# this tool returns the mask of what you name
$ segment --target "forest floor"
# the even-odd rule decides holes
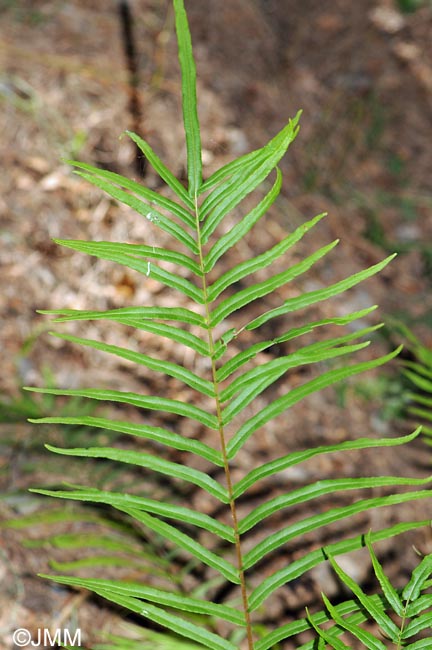
[[[113,467],[60,462],[43,449],[43,442],[82,444],[96,434],[85,430],[71,433],[28,427],[27,416],[50,413],[51,401],[21,396],[20,385],[102,386],[132,390],[176,390],[146,373],[46,335],[52,325],[36,309],[73,308],[106,309],[171,300],[156,281],[58,247],[51,239],[93,239],[161,244],[164,239],[143,219],[110,200],[71,171],[64,159],[75,158],[133,177],[137,176],[135,151],[122,132],[138,126],[129,111],[130,89],[116,2],[98,0],[0,0],[0,100],[1,104],[0,249],[0,343],[2,354],[0,430],[0,519],[6,520],[35,515],[31,528],[0,528],[0,648],[10,649],[13,629],[75,625],[86,631],[85,645],[92,646],[92,630],[119,631],[121,617],[84,593],[72,592],[36,578],[36,573],[49,571],[48,559],[74,560],[78,552],[36,543],[49,533],[75,530],[73,522],[41,523],[41,512],[50,501],[25,492],[31,486],[53,486],[87,476],[110,489],[120,481]],[[224,2],[187,1],[197,63],[199,104],[206,176],[231,159],[265,143],[301,107],[301,132],[282,163],[283,191],[264,228],[258,228],[242,244],[242,256],[267,248],[301,223],[324,211],[329,214],[295,250],[296,260],[338,237],[341,241],[331,262],[312,270],[298,288],[308,291],[332,283],[375,263],[395,250],[399,255],[382,273],[317,311],[318,318],[379,304],[379,315],[370,323],[397,319],[412,327],[425,345],[432,346],[432,208],[430,135],[432,131],[432,8],[426,4],[410,14],[396,10],[396,3],[384,0],[334,0],[330,6],[317,0],[232,0]],[[411,431],[414,423],[390,418],[401,408],[403,388],[400,367],[394,361],[389,368],[314,396],[290,411],[289,420],[279,421],[257,435],[240,459],[248,468],[265,461],[276,447],[280,451],[370,435],[394,436]],[[141,115],[138,128],[176,175],[183,178],[185,149],[180,114],[181,97],[171,3],[166,0],[131,0],[138,57]],[[373,474],[427,476],[430,470],[429,450],[420,440],[406,452],[350,456],[308,464],[304,472],[286,477],[291,486],[316,478]],[[287,590],[271,604],[270,621],[284,621],[316,602],[324,579],[328,594],[338,592],[329,573]],[[432,531],[422,530],[397,540],[395,548],[380,547],[390,575],[403,582],[417,559],[411,545],[432,553]],[[431,506],[409,506],[358,520],[359,531],[409,518],[424,519]],[[67,331],[127,346],[128,330],[94,323]],[[145,333],[136,343],[164,359],[176,357],[175,345],[158,345]],[[373,340],[373,356],[388,352],[401,339],[395,330]],[[370,566],[360,554],[347,561],[359,582],[370,579]],[[144,182],[157,189],[156,175],[148,168]],[[304,378],[299,372],[285,380],[291,385]],[[236,263],[236,252],[227,257],[227,266]],[[285,299],[290,289],[282,289],[277,298]],[[122,480],[138,481],[133,472]],[[164,487],[153,486],[162,498]],[[22,546],[31,539],[35,548]]]

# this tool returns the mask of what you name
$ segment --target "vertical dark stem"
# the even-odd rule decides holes
[[[252,623],[249,608],[245,573],[243,567],[243,557],[237,512],[236,502],[234,496],[230,466],[227,453],[222,411],[222,406],[219,395],[219,383],[217,379],[217,370],[214,356],[215,348],[211,323],[210,308],[207,295],[207,280],[204,267],[203,250],[201,239],[199,212],[197,198],[195,195],[195,214],[199,253],[200,265],[202,273],[202,287],[203,291],[210,357],[212,372],[212,381],[214,389],[215,399],[216,413],[219,425],[219,438],[221,453],[223,461],[229,499],[229,504],[235,540],[235,548],[242,603],[245,621],[247,646],[248,650],[254,650],[254,643],[252,629]]]
[[[135,45],[134,31],[133,26],[133,17],[128,0],[119,0],[118,9],[122,32],[122,39],[124,51],[129,77],[129,111],[132,119],[131,130],[137,133],[140,133],[143,112],[139,92],[139,70],[137,52]],[[135,145],[135,169],[139,176],[144,177],[146,173],[147,162],[141,151],[137,145]]]

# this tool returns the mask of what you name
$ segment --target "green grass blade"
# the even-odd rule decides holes
[[[395,257],[395,253],[379,263],[330,286],[325,288],[302,294],[301,296],[289,299],[280,307],[266,312],[246,325],[246,329],[251,330],[259,327],[275,317],[299,310],[340,294],[344,292],[380,271]]]
[[[81,162],[72,160],[66,160],[65,162],[75,167],[75,168],[84,170],[85,176],[88,180],[88,173],[93,174],[96,178],[100,178],[108,182],[113,185],[117,185],[132,192],[148,201],[151,205],[155,205],[170,212],[191,228],[195,229],[195,223],[193,215],[187,210],[180,205],[168,198],[150,189],[135,181],[129,179],[122,175]],[[83,175],[80,171],[77,175]]]
[[[271,189],[258,205],[254,208],[226,233],[217,240],[204,259],[204,271],[208,273],[224,253],[240,241],[269,209],[279,195],[282,184],[282,175],[278,167],[276,170],[277,174],[276,181]]]
[[[196,70],[193,55],[191,37],[183,0],[174,0],[174,5],[179,58],[182,78],[182,101],[183,117],[186,140],[187,153],[188,187],[189,197],[196,197],[202,183],[202,170],[201,147],[200,130],[197,109],[196,80]]]
[[[357,513],[365,512],[373,508],[382,507],[425,498],[430,498],[432,494],[432,490],[425,490],[421,492],[411,492],[404,494],[395,494],[383,497],[378,497],[360,500],[353,504],[332,509],[323,513],[308,517],[277,532],[269,535],[244,555],[243,560],[243,565],[245,569],[251,568],[264,557],[289,541],[307,533],[324,527],[332,523],[346,519]]]
[[[254,611],[260,607],[270,595],[280,587],[294,580],[314,567],[327,560],[327,558],[322,549],[318,549],[309,553],[305,556],[290,563],[286,566],[264,579],[260,585],[254,589],[250,596],[249,601],[250,611]],[[371,541],[375,542],[396,537],[399,534],[425,526],[430,526],[430,519],[420,521],[400,523],[394,526],[377,531],[371,534]],[[326,546],[326,551],[334,557],[352,551],[363,548],[364,544],[364,535],[363,534]]]
[[[282,272],[275,275],[264,281],[237,292],[232,296],[221,302],[211,314],[211,326],[214,327],[231,314],[261,297],[265,296],[309,270],[315,263],[330,252],[337,245],[338,239],[336,241],[320,249],[297,264]]]
[[[130,131],[126,131],[126,133],[137,145],[143,153],[149,162],[162,179],[186,205],[189,209],[194,210],[194,203],[190,198],[185,188],[165,165],[146,141],[136,134]]]
[[[45,388],[25,387],[25,390],[38,393],[65,396],[75,396],[97,400],[128,404],[132,405],[138,408],[161,411],[172,413],[193,419],[210,428],[218,430],[218,421],[215,416],[202,409],[187,403],[157,396],[150,396],[137,394],[132,392],[94,389],[55,389]]]
[[[214,389],[213,384],[209,381],[201,378],[182,366],[165,360],[160,360],[132,350],[101,342],[96,340],[77,337],[71,335],[54,332],[50,333],[57,338],[67,341],[85,346],[108,353],[144,366],[152,370],[177,379],[197,391],[210,397],[214,397]]]
[[[109,419],[91,416],[64,417],[59,416],[52,417],[36,418],[29,419],[30,422],[44,424],[57,424],[100,428],[146,439],[151,440],[164,445],[170,448],[188,452],[201,457],[209,461],[218,466],[223,467],[223,461],[220,452],[213,449],[201,441],[186,437],[169,430],[159,427],[149,425]]]
[[[233,496],[236,499],[248,489],[253,486],[260,480],[267,478],[316,456],[323,454],[346,451],[373,448],[390,447],[404,445],[414,440],[420,433],[422,427],[418,427],[413,433],[406,436],[390,439],[382,439],[362,438],[333,445],[320,446],[309,449],[294,452],[264,464],[252,470],[242,479],[233,486]]]
[[[234,534],[232,528],[207,515],[179,505],[159,501],[139,496],[111,492],[81,486],[77,490],[32,490],[32,492],[58,498],[88,502],[108,504],[119,510],[124,511],[131,508],[186,523],[208,531],[227,541],[234,543]],[[112,540],[108,537],[115,546],[107,546],[111,550],[124,550],[124,542]]]
[[[125,320],[137,320],[144,319],[165,320],[172,321],[205,327],[205,322],[202,316],[188,309],[172,307],[126,307],[117,309],[100,311],[67,309],[47,310],[38,310],[37,313],[51,315],[60,314],[53,322],[64,322],[78,320],[112,320],[120,322],[125,322]]]
[[[305,486],[271,499],[255,508],[239,522],[239,533],[243,534],[268,517],[282,509],[303,503],[330,494],[342,491],[365,489],[388,486],[395,487],[399,485],[424,485],[431,482],[432,477],[424,479],[416,479],[393,476],[381,476],[377,477],[329,479],[323,480]],[[401,608],[402,606],[399,598],[399,604]]]
[[[204,472],[170,461],[163,459],[151,454],[116,448],[103,447],[77,448],[60,448],[50,445],[46,445],[46,448],[55,453],[63,455],[90,458],[104,458],[123,463],[128,463],[140,467],[144,467],[156,472],[182,480],[191,483],[200,487],[223,503],[228,503],[229,499],[226,490],[218,483]]]
[[[200,278],[202,273],[197,263],[188,256],[178,252],[163,248],[136,244],[100,241],[67,240],[53,239],[58,244],[65,247],[92,255],[102,259],[110,259],[114,256],[117,262],[128,265],[132,262],[137,262],[144,257],[146,262],[149,258],[173,263],[183,267],[191,271]]]
[[[393,358],[398,354],[401,348],[397,348],[394,352],[374,360],[331,370],[312,380],[304,384],[293,389],[288,393],[278,398],[265,407],[257,414],[245,422],[231,439],[227,446],[228,457],[232,459],[247,440],[255,431],[266,423],[298,402],[308,395],[318,391],[348,377],[352,376],[381,365]]]
[[[280,257],[296,243],[317,223],[325,216],[324,212],[308,222],[303,224],[292,233],[266,252],[251,259],[243,262],[239,264],[225,273],[215,282],[208,289],[208,299],[210,303],[217,298],[226,288],[235,283],[259,270],[265,268]]]

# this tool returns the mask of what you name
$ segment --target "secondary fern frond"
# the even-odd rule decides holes
[[[402,331],[408,340],[408,346],[415,360],[404,361],[404,374],[409,380],[413,388],[408,394],[411,403],[408,408],[408,412],[416,418],[425,423],[422,428],[426,436],[426,442],[432,445],[432,350],[423,345],[417,337],[406,327],[398,323],[398,328]]]
[[[431,643],[431,635],[417,637],[423,632],[432,628],[432,593],[430,593],[432,568],[432,555],[425,556],[414,570],[409,581],[403,590],[399,591],[395,589],[386,575],[374,552],[369,534],[366,541],[375,575],[382,589],[383,597],[369,596],[362,589],[338,564],[330,553],[329,560],[337,576],[354,594],[355,600],[349,602],[349,614],[361,607],[364,614],[359,620],[342,615],[323,593],[324,604],[336,625],[326,631],[310,618],[311,623],[321,639],[326,642],[322,647],[330,647],[336,650],[345,646],[339,638],[344,632],[359,640],[370,650],[385,650],[388,646],[360,625],[366,621],[376,624],[380,628],[381,636],[393,643],[396,650],[419,650],[429,648]]]

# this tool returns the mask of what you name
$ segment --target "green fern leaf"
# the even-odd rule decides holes
[[[136,182],[116,173],[98,168],[88,164],[71,160],[67,160],[66,162],[76,168],[85,172],[75,172],[80,176],[88,180],[93,184],[98,185],[98,179],[105,180],[114,187],[117,185],[132,192],[148,201],[151,206],[156,205],[170,212],[194,230],[194,221],[190,211],[173,201],[154,191],[147,188],[141,184]]]
[[[186,142],[188,188],[184,187],[148,144],[137,134],[127,133],[171,191],[170,198],[123,176],[80,162],[72,162],[77,174],[169,235],[167,247],[115,242],[56,241],[67,248],[106,260],[158,281],[172,293],[171,307],[150,304],[103,310],[58,309],[39,313],[56,315],[55,322],[107,321],[170,340],[178,349],[173,361],[149,352],[68,334],[55,334],[62,340],[122,358],[187,388],[185,399],[182,393],[148,394],[99,388],[30,388],[33,392],[88,400],[89,405],[107,401],[145,411],[147,421],[130,422],[95,416],[87,411],[31,421],[73,427],[86,426],[128,436],[126,445],[119,435],[112,447],[81,443],[71,448],[46,447],[60,455],[114,462],[163,476],[168,487],[181,485],[179,492],[158,500],[148,495],[70,484],[61,490],[38,489],[39,494],[114,508],[132,527],[159,541],[165,551],[204,569],[205,580],[194,593],[186,592],[180,575],[169,585],[169,563],[158,561],[157,554],[138,550],[125,538],[103,534],[52,534],[49,542],[58,547],[95,549],[93,556],[53,564],[59,570],[74,571],[106,566],[144,567],[161,585],[73,576],[52,578],[62,584],[87,589],[199,646],[219,650],[269,650],[296,634],[316,631],[320,637],[306,642],[301,650],[325,649],[327,643],[337,650],[348,648],[340,637],[347,632],[372,650],[383,650],[384,644],[360,626],[371,617],[395,643],[414,636],[430,625],[429,594],[432,555],[422,560],[402,594],[392,587],[373,551],[372,543],[427,525],[427,521],[404,522],[372,533],[365,539],[383,595],[369,596],[339,568],[334,557],[364,547],[364,533],[309,551],[259,579],[260,563],[293,539],[299,545],[305,534],[313,533],[319,539],[332,525],[373,509],[431,498],[432,489],[398,493],[400,487],[423,486],[431,480],[388,476],[353,478],[327,477],[252,505],[247,513],[238,509],[237,501],[259,482],[309,459],[329,453],[399,446],[414,439],[420,433],[393,439],[359,439],[294,451],[288,447],[283,455],[241,475],[242,449],[254,433],[311,394],[392,360],[401,349],[368,361],[340,364],[370,344],[361,338],[381,327],[355,324],[375,307],[340,316],[303,321],[269,340],[250,342],[253,331],[279,318],[338,296],[381,271],[393,256],[331,285],[297,295],[270,309],[263,299],[306,273],[336,247],[338,239],[290,264],[284,257],[325,215],[319,215],[283,236],[279,242],[249,259],[227,264],[220,273],[216,265],[264,216],[281,191],[282,177],[278,164],[297,135],[300,112],[265,145],[225,165],[203,182],[201,141],[196,90],[196,70],[189,27],[183,0],[173,0],[182,82],[182,108]],[[255,626],[257,612],[276,590],[329,559],[355,598],[335,606],[324,598],[327,609],[267,631]],[[391,494],[364,498],[308,516],[297,512],[298,506],[329,495],[379,487],[391,488]],[[274,393],[259,412],[248,410],[249,405],[289,372],[297,367],[332,362],[303,384]],[[245,536],[255,527],[268,525],[271,516],[290,508],[295,512],[288,525],[259,536],[259,542]],[[330,325],[351,326],[348,333],[303,344],[301,337]],[[293,351],[262,362],[261,352],[288,341]],[[431,377],[413,365],[406,371],[415,376],[418,388],[426,389]],[[131,436],[162,446],[151,454],[148,448],[130,448]],[[205,512],[198,509],[199,498],[185,504],[181,494],[191,494],[192,489],[205,498]],[[402,618],[412,615],[402,634],[388,612],[389,607]],[[152,413],[173,422],[172,429],[152,425]],[[211,602],[214,586],[230,594],[221,603]],[[166,449],[185,452],[187,461],[164,457]],[[183,437],[175,428],[180,417],[182,426],[192,422],[193,431]],[[245,199],[258,189],[258,198],[242,216]],[[229,231],[223,220],[236,210]],[[245,288],[235,291],[235,284],[246,279]],[[417,403],[426,408],[426,397],[420,396]],[[267,268],[265,279],[255,275]],[[422,647],[417,640],[407,647]]]
[[[121,322],[152,319],[157,320],[165,320],[205,327],[205,323],[203,317],[193,311],[179,307],[128,307],[111,310],[101,311],[92,311],[68,309],[56,310],[38,310],[38,313],[45,314],[62,314],[53,322],[64,322],[78,320],[111,320]]]
[[[281,586],[290,582],[319,564],[327,558],[321,549],[309,553],[300,559],[292,562],[288,566],[278,570],[270,576],[264,579],[260,585],[254,589],[250,595],[249,602],[250,610],[254,611],[259,608],[268,597]],[[429,525],[429,519],[421,521],[403,523],[372,533],[371,538],[373,542],[395,537],[400,534],[420,527]],[[326,551],[334,557],[338,555],[362,548],[364,544],[364,539],[363,535],[359,535],[327,546]]]
[[[139,496],[127,494],[121,494],[103,491],[92,488],[80,487],[78,489],[65,491],[40,489],[31,492],[50,496],[82,501],[107,504],[121,511],[125,511],[133,507],[135,511],[139,510],[192,525],[208,531],[231,543],[235,542],[233,529],[209,516],[175,504],[160,502]]]
[[[218,429],[218,422],[215,416],[200,408],[181,401],[157,396],[146,396],[130,392],[120,391],[94,389],[80,390],[42,389],[26,387],[26,390],[47,394],[84,397],[96,400],[107,401],[127,404],[144,409],[162,411],[173,413],[195,420],[203,425],[216,430]]]
[[[201,147],[200,130],[197,109],[196,82],[196,72],[192,49],[191,37],[183,0],[174,0],[175,15],[178,40],[179,58],[182,74],[182,96],[183,118],[185,128],[187,152],[188,178],[188,191],[191,198],[197,197],[202,181],[202,170]]]
[[[144,366],[156,372],[160,372],[169,376],[175,378],[199,392],[210,397],[214,397],[214,387],[211,382],[198,376],[182,366],[171,362],[162,361],[141,353],[128,349],[90,339],[86,339],[65,334],[57,333],[52,334],[58,338],[115,355],[122,358]]]
[[[379,607],[376,607],[374,600],[369,598],[360,587],[337,563],[331,555],[329,555],[329,560],[335,572],[341,580],[355,595],[361,604],[369,614],[373,620],[379,624],[381,629],[393,642],[397,642],[399,635],[399,630],[397,626],[388,615],[383,612]],[[349,630],[359,638],[358,633],[355,632],[355,628],[351,626]],[[340,624],[340,621],[335,619],[336,622]],[[328,601],[326,598],[326,606]]]
[[[46,448],[58,454],[85,457],[110,459],[120,462],[133,464],[137,466],[150,468],[154,471],[183,480],[191,483],[197,485],[222,502],[226,504],[229,500],[226,490],[217,482],[206,474],[198,470],[191,468],[142,452],[137,452],[116,448],[101,447],[82,449],[78,448],[74,449],[69,449],[57,448],[47,444]]]
[[[252,470],[242,479],[235,484],[233,492],[235,498],[237,498],[258,481],[273,475],[321,454],[331,453],[340,451],[359,450],[368,448],[400,446],[412,441],[420,434],[421,428],[419,428],[414,432],[406,436],[392,439],[375,439],[362,438],[351,441],[345,441],[336,445],[320,446],[302,451],[289,454],[275,460],[264,464]]]
[[[346,291],[366,279],[382,270],[396,255],[392,255],[381,262],[365,270],[353,275],[348,278],[323,289],[318,290],[306,293],[296,298],[289,299],[280,307],[266,312],[261,316],[250,322],[245,328],[251,330],[259,327],[273,318],[310,306]]]
[[[237,224],[224,235],[217,240],[203,260],[204,271],[207,273],[211,271],[217,261],[231,248],[240,241],[268,210],[274,202],[279,194],[282,184],[282,176],[280,170],[277,168],[277,178],[272,188],[260,203],[237,223]]]
[[[187,438],[169,430],[159,427],[148,425],[137,424],[129,422],[90,416],[64,417],[49,417],[45,418],[29,419],[29,422],[43,424],[60,424],[78,426],[84,426],[101,428],[154,441],[168,447],[182,451],[187,451],[194,455],[200,456],[218,466],[223,467],[223,460],[221,454],[204,443],[198,440]]]

